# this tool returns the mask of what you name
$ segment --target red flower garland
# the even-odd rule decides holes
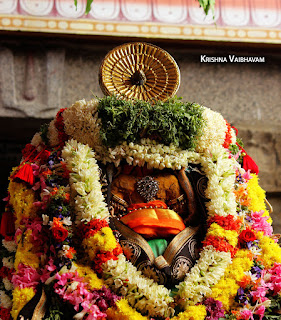
[[[36,149],[36,147],[32,145],[29,143],[30,144],[26,144],[26,145],[22,151],[21,150],[23,158],[24,159],[28,158],[31,162],[35,158],[37,154]],[[32,156],[33,154],[33,158]]]
[[[10,320],[12,319],[10,314],[11,310],[12,309],[8,309],[6,308],[0,307],[0,318],[3,320]]]
[[[117,246],[111,251],[102,251],[96,255],[96,258],[94,259],[93,266],[93,270],[97,272],[99,274],[101,274],[103,271],[101,267],[102,264],[109,260],[118,260],[118,255],[120,255],[123,251],[119,243],[117,243]]]
[[[228,215],[225,217],[215,214],[215,215],[208,220],[208,225],[209,227],[212,223],[216,223],[217,224],[226,230],[232,230],[238,232],[240,230],[242,223],[240,219],[235,219],[233,215]]]
[[[225,120],[227,126],[227,130],[225,136],[225,138],[223,146],[224,148],[228,148],[231,143],[231,125]]]
[[[107,221],[105,220],[98,219],[94,219],[89,222],[85,224],[81,224],[79,228],[79,232],[81,237],[84,238],[88,238],[92,236],[98,232],[98,231],[104,227],[108,227],[109,226]]]
[[[55,126],[58,131],[59,146],[63,147],[65,143],[68,139],[68,135],[66,134],[64,130],[63,113],[66,108],[63,108],[59,110],[56,116],[55,125]]]
[[[10,280],[12,279],[12,276],[15,270],[12,267],[11,269],[4,266],[2,266],[2,268],[0,270],[0,278],[4,278],[7,277],[9,281]]]
[[[206,246],[210,245],[213,246],[216,251],[230,252],[232,258],[234,257],[238,249],[229,244],[227,240],[225,238],[211,235],[209,237],[208,235],[204,241],[203,240],[203,245]]]

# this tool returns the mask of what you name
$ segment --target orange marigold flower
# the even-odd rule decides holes
[[[56,187],[54,187],[51,193],[52,196],[56,195],[58,192],[58,188]]]
[[[70,194],[69,193],[65,193],[64,196],[65,199],[68,203],[70,200]]]
[[[42,174],[46,179],[47,177],[47,176],[52,174],[52,171],[50,169],[46,169],[46,170],[42,172]]]
[[[74,258],[72,257],[76,254],[76,250],[72,247],[70,247],[70,249],[65,253],[67,254],[65,254],[67,258],[72,259]]]
[[[249,275],[245,275],[239,282],[238,280],[238,285],[239,283],[240,287],[245,288],[251,283],[251,277]]]
[[[57,227],[62,227],[63,225],[62,220],[61,222],[61,218],[54,217],[53,220],[52,228]]]
[[[232,258],[234,257],[238,249],[229,244],[227,240],[223,237],[219,237],[211,235],[209,237],[208,235],[204,241],[203,240],[203,245],[206,246],[210,245],[213,246],[216,251],[230,252]]]
[[[94,261],[93,268],[98,274],[102,273],[102,270],[101,265],[107,261],[113,259],[111,260],[116,260],[118,259],[118,255],[122,253],[123,251],[119,243],[117,243],[116,247],[111,251],[103,251],[97,254],[95,259]]]
[[[212,223],[216,223],[220,226],[226,230],[232,230],[238,232],[240,229],[242,223],[241,219],[237,219],[232,215],[228,215],[225,217],[215,214],[215,215],[208,220],[208,223],[209,227]]]
[[[80,236],[83,238],[88,238],[94,235],[100,230],[104,227],[108,227],[109,226],[107,221],[103,219],[92,219],[92,220],[85,224],[82,223],[79,228]]]

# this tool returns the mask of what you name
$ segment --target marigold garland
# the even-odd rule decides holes
[[[122,299],[116,302],[116,309],[114,308],[110,308],[106,311],[109,320],[133,320],[131,319],[138,320],[148,320],[149,318],[142,315],[135,310],[129,305],[127,300],[123,299]]]
[[[237,235],[237,231],[233,230],[228,230],[215,223],[212,223],[209,228],[207,233],[206,238],[210,237],[208,236],[220,237],[218,238],[223,238],[233,247],[235,247],[236,246],[238,242]]]
[[[266,195],[264,190],[258,185],[259,177],[255,174],[251,174],[251,178],[248,182],[247,187],[248,195],[250,199],[249,210],[256,211],[264,210],[264,216],[268,216],[268,222],[272,224],[272,220],[269,216],[269,213],[266,207],[265,201]]]
[[[85,280],[82,281],[86,282],[91,289],[99,289],[104,285],[104,281],[102,279],[98,278],[97,274],[88,266],[83,265],[76,263],[73,265],[75,266],[79,276]]]
[[[234,231],[239,232],[240,229],[242,224],[242,220],[240,219],[238,219],[231,215],[228,215],[224,217],[217,215],[215,215],[208,220],[208,224],[209,226],[213,224],[211,223],[215,223],[220,226],[224,229],[226,230],[230,230]]]
[[[204,320],[207,314],[206,309],[207,308],[203,305],[197,305],[195,306],[188,306],[185,311],[179,314],[178,316],[172,318],[175,320]]]
[[[35,193],[32,189],[28,188],[28,187],[25,183],[19,182],[10,181],[8,190],[10,197],[9,202],[12,207],[13,205],[14,213],[14,214],[16,218],[15,223],[16,229],[17,229],[22,218],[35,218],[37,215],[38,209],[33,204],[36,200]]]
[[[22,288],[22,289],[18,287],[14,289],[13,294],[13,306],[11,312],[11,316],[15,319],[17,318],[18,314],[25,304],[29,301],[34,297],[35,293],[34,289],[30,287]]]
[[[239,282],[243,277],[245,272],[249,271],[253,264],[252,260],[249,256],[248,252],[242,249],[238,250],[233,260],[231,265],[227,268],[225,274],[220,280],[212,289],[211,297],[222,302],[225,309],[229,310],[234,301],[234,299],[240,286]]]
[[[264,266],[267,268],[271,268],[274,264],[275,263],[281,263],[281,249],[279,245],[271,238],[262,234],[262,232],[257,232],[257,237],[259,240],[259,245],[262,251],[261,252],[261,258],[262,258],[264,262]]]
[[[228,252],[230,253],[232,258],[235,256],[237,250],[238,249],[234,247],[223,237],[211,235],[208,235],[203,242],[204,246],[213,246],[214,249],[219,252]]]

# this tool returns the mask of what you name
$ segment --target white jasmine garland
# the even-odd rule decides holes
[[[143,276],[141,272],[134,266],[126,260],[125,256],[122,254],[118,256],[118,260],[109,260],[102,265],[103,270],[106,280],[104,282],[116,291],[120,288],[126,286],[127,290],[123,293],[130,305],[143,312],[147,311],[150,316],[163,316],[167,317],[173,315],[173,310],[169,305],[173,302],[173,298],[170,297],[170,291],[162,285],[157,285],[154,281]],[[122,292],[121,289],[118,293]]]
[[[218,252],[211,246],[207,246],[203,248],[200,254],[200,257],[197,263],[190,271],[187,275],[183,282],[180,283],[177,287],[179,290],[178,295],[181,299],[183,308],[190,305],[194,305],[202,301],[204,297],[211,293],[211,286],[217,283],[224,274],[225,270],[232,260],[230,252]]]
[[[8,309],[12,307],[12,299],[2,290],[0,290],[0,306],[4,308]]]
[[[207,188],[205,191],[205,196],[211,200],[205,204],[207,208],[209,216],[214,216],[212,215],[217,214],[221,216],[225,216],[229,214],[236,216],[236,201],[234,193],[234,188],[236,173],[236,163],[234,159],[229,157],[229,156],[225,149],[221,146],[216,146],[218,147],[213,147],[209,157],[203,156],[200,161],[202,168],[206,175],[208,179],[208,183]]]
[[[4,257],[2,260],[2,262],[3,266],[8,268],[11,269],[14,267],[14,257],[12,256],[8,256],[10,257]]]
[[[75,202],[76,220],[76,225],[84,221],[89,221],[93,219],[108,219],[109,213],[101,190],[101,186],[99,182],[99,168],[96,162],[95,155],[91,148],[87,145],[78,142],[72,139],[73,140],[68,141],[62,151],[62,155],[70,171],[70,188],[76,192]]]
[[[33,137],[31,141],[31,145],[35,146],[36,147],[42,143],[43,143],[40,133],[36,133]]]
[[[202,114],[204,121],[205,119],[205,124],[202,129],[202,133],[198,139],[196,147],[196,151],[200,153],[206,153],[207,150],[211,150],[215,147],[223,145],[227,129],[226,123],[222,115],[204,106],[204,110]]]
[[[14,240],[8,241],[4,239],[2,241],[2,245],[10,252],[16,252],[17,245],[15,241]]]
[[[55,119],[51,121],[48,128],[48,133],[47,135],[50,146],[55,146],[59,144],[58,131],[55,125],[55,121],[56,121]]]
[[[114,148],[109,148],[108,158],[104,159],[97,154],[97,159],[107,163],[109,157],[110,161],[108,162],[112,162],[117,166],[119,165],[121,160],[124,159],[126,160],[128,164],[136,166],[144,166],[144,164],[147,164],[148,168],[162,169],[166,168],[170,168],[174,170],[179,170],[183,167],[187,167],[188,163],[199,163],[199,154],[193,151],[184,150],[172,144],[170,146],[166,146],[163,144],[158,143],[154,140],[147,139],[141,139],[139,144],[123,142],[122,144],[117,146]]]
[[[12,291],[14,287],[13,286],[13,285],[10,280],[6,277],[2,279],[2,281],[4,285],[6,291]]]
[[[100,132],[101,121],[98,117],[97,107],[99,103],[97,99],[93,99],[87,102],[83,99],[74,103],[71,107],[67,108],[63,113],[64,129],[66,134],[76,140],[84,144],[88,145],[95,150],[95,153],[105,157],[106,151],[107,153],[105,146],[101,143]]]

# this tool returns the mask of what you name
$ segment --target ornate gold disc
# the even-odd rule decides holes
[[[160,100],[164,101],[176,94],[180,83],[180,72],[176,62],[170,54],[164,50],[154,45],[140,42],[124,44],[115,48],[107,54],[102,63],[99,77],[101,89],[105,95],[112,95],[121,96],[127,99],[136,99],[148,101],[155,100]]]

